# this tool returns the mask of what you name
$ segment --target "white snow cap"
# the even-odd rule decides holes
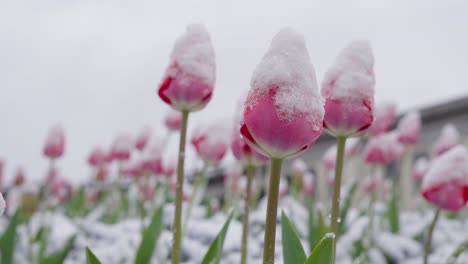
[[[328,98],[352,100],[352,99],[359,100],[363,98],[374,98],[374,91],[375,79],[373,69],[374,63],[374,59],[369,42],[365,40],[358,40],[350,43],[342,50],[335,61],[334,65],[326,72],[322,84],[322,95]]]
[[[60,144],[62,139],[63,139],[65,134],[62,125],[58,124],[57,124],[50,129],[46,139],[46,145],[55,145]]]
[[[178,39],[171,54],[171,64],[176,64],[182,72],[188,75],[187,78],[198,78],[210,85],[214,85],[215,79],[215,54],[209,34],[204,26],[200,24],[192,24],[187,26],[185,34]],[[170,67],[167,74],[170,76],[175,76],[178,72],[171,72],[175,70]]]
[[[304,37],[299,33],[290,28],[284,28],[273,39],[267,52],[260,63],[256,68],[251,79],[251,89],[249,93],[250,98],[258,94],[266,93],[272,88],[279,87],[275,96],[275,105],[277,108],[279,116],[284,120],[288,120],[299,114],[305,114],[313,124],[317,117],[323,119],[324,112],[323,99],[319,93],[314,68],[310,60]],[[251,99],[245,107],[251,107],[256,103]]]
[[[3,214],[5,210],[6,204],[2,194],[0,192],[0,216],[3,215]]]
[[[456,182],[457,184],[461,184],[468,185],[468,152],[466,148],[462,145],[458,145],[443,154],[435,159],[433,161],[428,171],[424,177],[422,183],[421,187],[423,191],[428,188],[430,188],[446,182]]]
[[[398,133],[401,134],[405,135],[415,133],[419,133],[422,124],[421,123],[421,116],[419,112],[420,111],[410,111],[402,117],[398,124]]]
[[[456,127],[452,123],[448,123],[450,124],[447,124],[442,128],[441,133],[434,145],[434,151],[437,153],[442,150],[457,145],[460,141],[460,134]]]

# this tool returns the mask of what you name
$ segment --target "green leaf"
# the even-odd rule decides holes
[[[306,256],[303,248],[298,234],[296,230],[291,222],[284,212],[282,212],[281,221],[282,234],[283,256],[283,260],[284,264],[293,264],[302,263],[306,260]]]
[[[13,257],[15,245],[17,234],[16,230],[18,226],[21,222],[21,216],[19,211],[16,211],[14,215],[11,218],[8,225],[0,239],[0,252],[1,254],[0,263],[5,264],[13,264]]]
[[[348,211],[351,205],[352,199],[357,189],[357,185],[358,181],[356,180],[355,180],[348,191],[343,204],[340,210],[340,216],[339,229],[339,234],[343,234],[346,230],[346,219]]]
[[[335,255],[334,250],[334,243],[335,237],[333,233],[329,233],[324,236],[320,242],[314,249],[312,253],[309,257],[304,263],[305,264],[333,264]]]
[[[92,251],[87,247],[86,248],[86,263],[89,264],[101,264],[100,260],[96,257]]]
[[[309,207],[309,239],[310,251],[312,252],[313,250],[318,244],[326,233],[329,232],[329,228],[326,224],[323,214],[320,209],[317,209],[317,216],[315,219],[314,214],[314,209],[311,207]]]
[[[228,228],[233,216],[233,212],[231,212],[223,227],[220,231],[216,237],[212,242],[201,263],[202,264],[219,264],[221,259],[224,243],[226,235]]]
[[[73,249],[74,242],[76,237],[76,234],[68,239],[66,243],[62,249],[56,252],[55,252],[48,256],[41,258],[39,261],[40,264],[62,264],[65,260],[70,251]]]
[[[145,228],[142,235],[142,239],[137,252],[135,259],[135,263],[142,264],[147,264],[151,263],[151,259],[158,239],[163,227],[163,208],[162,206],[155,210],[150,223],[149,226]]]
[[[389,201],[388,210],[387,214],[392,234],[393,233],[398,233],[400,228],[399,217],[399,213],[398,196],[396,188],[396,183],[394,182],[393,184],[391,201]]]

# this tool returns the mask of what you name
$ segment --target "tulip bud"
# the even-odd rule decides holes
[[[172,52],[170,64],[166,71],[163,81],[158,90],[158,94],[160,98],[174,109],[181,111],[196,111],[204,108],[211,98],[215,81],[215,55],[209,34],[203,25],[194,24],[188,26],[184,35],[178,39]]]
[[[245,105],[242,125],[240,131],[247,143],[259,152],[271,158],[281,159],[294,157],[306,151],[318,137],[321,134],[324,114],[323,101],[318,91],[314,68],[311,63],[303,36],[291,29],[282,29],[273,39],[269,49],[255,70],[251,82],[251,87]]]
[[[144,149],[148,142],[151,136],[151,129],[148,127],[144,127],[136,139],[134,144],[136,149],[140,151],[141,151]]]
[[[391,133],[387,133],[376,136],[370,139],[364,151],[364,157],[365,161],[371,164],[380,164],[385,165],[398,160],[403,156],[404,152],[404,148],[402,144],[398,142],[396,133],[392,132]]]
[[[88,157],[88,164],[93,167],[98,167],[102,165],[106,162],[106,153],[102,148],[98,147],[95,147],[91,152]]]
[[[228,148],[229,136],[228,130],[222,125],[216,124],[216,125],[205,127],[201,127],[195,131],[192,137],[191,142],[197,153],[200,158],[206,162],[213,164],[218,164],[226,154]]]
[[[435,156],[439,156],[449,150],[455,146],[460,143],[460,134],[456,127],[452,124],[450,123],[445,125],[442,129],[439,137],[436,141],[434,145],[433,152]]]
[[[410,145],[414,145],[418,143],[420,134],[421,126],[421,118],[420,113],[416,111],[413,111],[408,113],[404,116],[402,118],[399,122],[397,130],[398,132],[398,141],[404,144]]]
[[[422,157],[417,159],[413,167],[412,173],[414,178],[418,181],[420,181],[423,179],[425,174],[426,174],[430,167],[430,163],[428,159],[424,157]]]
[[[430,168],[423,179],[421,187],[421,192],[423,196],[428,202],[441,209],[453,211],[458,211],[463,209],[468,201],[468,151],[464,146],[458,145],[447,151],[445,153],[434,159]]]
[[[115,140],[111,148],[111,154],[112,160],[117,160],[122,161],[127,160],[130,158],[132,147],[133,146],[132,141],[129,135],[127,134],[120,134]]]
[[[395,121],[396,113],[396,108],[397,110],[396,104],[395,104],[391,102],[383,102],[379,104],[378,104],[375,111],[375,120],[371,127],[370,126],[369,131],[371,136],[376,136],[389,131],[389,130]]]
[[[166,114],[164,122],[168,130],[172,131],[176,131],[180,130],[182,122],[182,116],[181,112],[170,109],[168,113]]]
[[[47,157],[53,159],[58,158],[62,156],[64,152],[65,141],[65,137],[63,129],[61,126],[57,125],[57,126],[52,127],[47,137],[45,145],[43,149],[43,154]]]

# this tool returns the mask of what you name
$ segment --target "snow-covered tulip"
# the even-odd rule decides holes
[[[414,178],[418,181],[421,181],[424,177],[425,173],[426,174],[430,167],[430,162],[427,158],[423,157],[419,157],[415,162],[412,169],[412,174]]]
[[[6,207],[6,203],[2,194],[1,192],[0,194],[0,216],[3,215],[4,212]]]
[[[248,144],[261,153],[271,158],[271,170],[268,199],[268,207],[265,231],[263,261],[265,263],[274,263],[276,228],[276,217],[282,160],[286,158],[291,158],[300,154],[307,150],[322,132],[324,111],[323,100],[319,93],[314,69],[311,63],[304,38],[302,35],[291,29],[287,28],[280,31],[273,39],[268,51],[254,71],[251,81],[251,88],[245,103],[243,115],[243,123],[240,130],[241,134]]]
[[[215,82],[215,55],[209,34],[203,25],[195,24],[188,26],[184,35],[179,38],[176,43],[171,55],[170,62],[162,82],[158,90],[158,94],[160,98],[174,109],[181,111],[186,111],[190,112],[202,109],[211,99]]]
[[[321,93],[325,100],[325,107],[324,128],[327,132],[336,137],[343,136],[345,137],[354,136],[364,133],[371,125],[374,119],[374,90],[375,80],[373,67],[374,65],[374,59],[370,45],[367,41],[355,41],[346,46],[337,57],[334,64],[326,73],[322,83]]]
[[[375,120],[369,130],[371,136],[376,136],[389,131],[391,127],[395,121],[396,113],[397,108],[395,103],[391,102],[383,102],[376,105],[375,114]]]
[[[236,159],[243,162],[243,163],[252,165],[257,166],[264,164],[269,160],[269,158],[261,154],[247,144],[238,131],[234,131],[232,136],[231,147],[232,152]]]
[[[435,156],[439,156],[452,148],[460,143],[460,134],[458,130],[455,125],[454,125],[450,123],[445,125],[442,129],[440,134],[438,138],[434,143],[433,152]]]
[[[322,163],[325,168],[329,170],[335,170],[336,166],[337,146],[337,144],[334,144],[326,150],[325,154],[322,158]],[[348,139],[345,146],[344,155],[345,158],[352,158],[356,156],[358,154],[359,150],[359,139],[357,138],[351,138],[349,139]]]
[[[216,165],[222,160],[226,153],[228,148],[229,140],[229,134],[227,129],[222,125],[217,124],[211,126],[201,127],[195,131],[191,139],[191,143],[195,149],[198,156],[204,161],[209,164]]]
[[[144,151],[143,150],[147,144],[151,136],[151,128],[149,127],[144,127],[140,132],[140,133],[137,137],[134,144],[135,148],[140,151]]]
[[[141,162],[134,160],[130,160],[128,161],[127,161],[120,166],[120,170],[119,172],[121,175],[135,177],[135,178],[139,177],[143,175],[142,165]]]
[[[305,195],[310,196],[314,195],[315,189],[314,178],[315,178],[313,174],[309,172],[306,172],[304,175],[303,179],[302,190]]]
[[[421,116],[418,111],[411,111],[402,117],[398,124],[397,130],[398,136],[398,141],[406,145],[413,145],[417,144],[419,140],[421,127],[422,125]]]
[[[176,131],[180,130],[182,122],[182,115],[180,111],[177,111],[173,109],[170,109],[167,113],[164,120],[164,123],[167,129],[171,131]]]
[[[110,154],[112,160],[124,161],[129,159],[130,157],[133,146],[131,138],[128,134],[119,134],[115,139],[112,145]]]
[[[422,181],[421,192],[424,198],[430,203],[440,209],[454,211],[458,211],[464,208],[468,200],[468,151],[464,146],[459,145],[449,150],[440,156],[434,159],[430,167]]]
[[[96,168],[101,166],[102,165],[106,162],[106,154],[105,150],[100,147],[95,147],[89,154],[87,161],[89,165]]]
[[[53,127],[52,127],[48,134],[43,150],[43,154],[47,157],[51,159],[55,159],[60,157],[62,156],[64,152],[65,142],[65,135],[62,126],[58,125],[57,125]]]
[[[390,133],[381,134],[377,136],[371,138],[368,142],[364,150],[364,157],[365,161],[371,164],[378,164],[385,165],[400,160],[404,153],[404,147],[397,139],[397,134],[394,132],[388,132]]]

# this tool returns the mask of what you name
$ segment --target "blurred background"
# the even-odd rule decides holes
[[[59,166],[65,178],[74,183],[84,182],[90,175],[90,170],[86,164],[87,155],[95,145],[108,147],[118,133],[127,132],[136,136],[143,126],[151,126],[155,134],[165,137],[163,118],[169,107],[157,97],[156,91],[169,60],[169,56],[176,39],[183,33],[187,24],[197,22],[205,24],[211,34],[217,57],[217,78],[214,96],[206,109],[191,116],[188,135],[197,125],[214,120],[232,120],[238,102],[248,89],[252,71],[266,51],[272,38],[282,27],[289,26],[304,34],[319,82],[341,48],[352,39],[364,38],[371,42],[376,60],[376,102],[395,101],[399,112],[441,104],[468,95],[468,78],[466,72],[468,68],[467,1],[406,1],[402,0],[382,1],[370,0],[348,1],[234,1],[230,3],[217,1],[1,1],[0,7],[0,158],[5,160],[5,181],[10,182],[18,165],[24,166],[28,178],[41,179],[46,176],[48,160],[42,157],[42,148],[49,128],[58,123],[63,125],[66,135],[66,152]],[[189,167],[193,159],[192,147],[188,147]],[[173,136],[169,149],[175,149],[177,138]]]

